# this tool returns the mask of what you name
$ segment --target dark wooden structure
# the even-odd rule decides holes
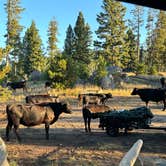
[[[164,0],[118,0],[116,1],[120,1],[134,4],[143,6],[153,8],[162,10],[166,10],[166,1]]]

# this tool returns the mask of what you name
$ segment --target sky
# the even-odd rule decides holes
[[[60,50],[62,50],[64,45],[64,41],[66,36],[66,30],[70,23],[74,28],[78,16],[78,12],[79,14],[80,10],[83,14],[85,21],[85,22],[89,24],[92,32],[93,32],[93,39],[97,38],[96,37],[95,32],[97,29],[99,25],[96,19],[97,14],[99,14],[102,10],[101,6],[102,4],[102,0],[21,0],[21,7],[25,8],[25,10],[21,13],[21,17],[20,24],[24,26],[23,36],[27,28],[29,28],[33,20],[35,21],[37,29],[39,30],[39,34],[42,40],[45,49],[47,46],[47,36],[48,24],[54,17],[58,24],[58,41],[57,45]],[[4,8],[4,4],[8,0],[0,0],[0,47],[3,47],[5,44],[4,34],[6,33],[6,29],[7,15]],[[127,7],[126,19],[127,18],[131,17],[130,12],[132,8],[133,10],[134,5],[126,3],[122,4]],[[141,29],[142,33],[141,42],[143,43],[145,40],[145,29]],[[146,15],[144,15],[144,19],[146,19]]]

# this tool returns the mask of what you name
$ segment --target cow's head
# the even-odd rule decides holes
[[[137,90],[139,89],[136,88],[135,87],[131,93],[131,95],[137,95]]]
[[[53,103],[49,103],[47,104],[51,107],[55,114],[58,113],[59,114],[63,113],[67,113],[70,114],[71,113],[71,109],[68,103],[62,102],[57,102]]]
[[[71,108],[69,104],[70,103],[62,103],[62,109],[64,113],[72,114],[70,113],[72,113]]]
[[[106,96],[108,98],[113,98],[111,93],[107,93]]]

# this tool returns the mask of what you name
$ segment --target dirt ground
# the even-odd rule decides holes
[[[143,146],[139,158],[135,165],[140,165],[141,161],[144,166],[153,166],[164,163],[164,161],[166,166],[166,131],[162,130],[146,130],[142,129],[132,130],[128,135],[124,135],[122,130],[118,137],[111,137],[107,135],[105,131],[98,128],[98,119],[92,120],[91,127],[93,132],[89,133],[85,133],[81,109],[76,100],[77,99],[71,99],[72,103],[71,102],[73,113],[71,114],[62,114],[56,123],[51,126],[50,131],[50,140],[45,140],[45,132],[44,125],[40,125],[32,128],[28,128],[21,125],[19,132],[22,139],[22,144],[18,143],[13,132],[11,134],[11,141],[6,143],[8,154],[8,160],[12,166],[17,166],[74,166],[117,166],[122,158],[134,143],[139,139],[143,139]],[[118,110],[125,109],[130,109],[146,105],[137,96],[133,97],[129,96],[128,97],[114,96],[114,98],[108,101],[107,105]],[[155,103],[150,103],[150,108],[155,116],[152,120],[152,126],[161,126],[166,127],[166,112],[162,111],[162,103],[157,104]],[[6,122],[5,104],[0,104],[0,133],[2,138],[5,139],[5,129],[7,121]]]

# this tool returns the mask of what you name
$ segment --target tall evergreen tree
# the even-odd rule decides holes
[[[54,57],[56,54],[58,50],[57,45],[58,40],[57,37],[57,30],[58,32],[57,25],[57,21],[56,23],[55,18],[54,18],[50,21],[48,29],[48,46],[47,50],[48,48],[48,53],[50,57]]]
[[[32,21],[30,28],[28,28],[23,39],[23,48],[22,52],[24,57],[24,64],[25,70],[24,70],[27,75],[28,75],[33,71],[43,71],[45,66],[45,59],[43,55],[42,42],[42,41],[39,35],[38,30],[34,21]]]
[[[147,49],[146,54],[146,58],[145,62],[147,66],[148,66],[150,67],[146,70],[148,70],[147,72],[151,74],[155,67],[156,67],[156,63],[155,65],[154,60],[156,59],[154,53],[153,55],[154,47],[154,35],[155,23],[156,19],[155,21],[156,11],[153,9],[149,9],[148,12],[147,24],[146,25],[147,32],[146,45]]]
[[[21,41],[20,40],[20,34],[23,28],[19,23],[20,18],[20,14],[22,13],[24,9],[20,6],[20,0],[7,0],[7,3],[5,5],[5,9],[7,13],[7,34],[5,35],[6,39],[6,44],[10,46],[12,49],[10,53],[11,57],[10,57],[12,64],[13,67],[12,74],[13,72],[16,77],[17,69],[17,65],[19,60],[20,48]]]
[[[133,14],[133,18],[134,19],[130,20],[131,26],[132,26],[135,33],[137,37],[137,57],[140,63],[143,63],[139,60],[141,60],[140,57],[140,39],[141,33],[140,35],[140,30],[143,24],[143,20],[144,8],[140,6],[136,5],[134,10],[131,11],[131,14]]]
[[[75,85],[73,84],[77,81],[76,80],[75,65],[73,55],[74,55],[74,51],[75,45],[74,46],[75,37],[73,29],[71,25],[69,25],[66,32],[66,36],[64,46],[64,51],[63,53],[66,60],[67,65],[66,68],[66,83],[67,85],[65,86],[71,87]]]
[[[75,35],[75,39],[74,44],[75,42],[75,48],[74,52],[73,57],[76,63],[75,64],[77,69],[74,71],[77,71],[77,76],[82,79],[85,80],[89,77],[88,64],[90,64],[91,60],[93,56],[92,51],[91,53],[92,36],[92,32],[90,31],[90,27],[87,22],[86,24],[82,13],[83,12],[79,12],[74,29]]]
[[[74,48],[74,41],[75,37],[73,29],[71,25],[69,25],[66,32],[66,35],[64,47],[64,51],[65,55],[69,56],[73,56]]]
[[[52,80],[53,84],[54,87],[59,89],[60,88],[65,88],[66,86],[66,78],[65,80],[66,72],[66,61],[63,57],[62,54],[63,53],[57,52],[55,56],[53,58],[48,71],[49,78]]]
[[[103,50],[103,55],[105,58],[107,62],[107,65],[116,65],[121,66],[121,58],[126,54],[124,50],[125,46],[124,40],[125,36],[125,30],[126,30],[124,18],[125,12],[126,10],[124,6],[119,2],[112,0],[103,0],[103,2],[102,9],[104,10],[97,15],[97,20],[100,25],[99,26],[96,32],[98,39],[101,39],[96,41],[95,42],[95,46],[96,46]]]
[[[50,21],[48,29],[48,50],[49,58],[48,63],[49,61],[48,70],[48,74],[49,78],[53,83],[55,88],[61,88],[65,87],[65,79],[66,65],[66,61],[63,57],[61,52],[58,50],[57,45],[57,35],[58,29],[57,24],[55,20],[56,19],[54,19]]]
[[[136,48],[136,41],[135,36],[131,28],[129,28],[126,33],[127,33],[127,35],[125,39],[126,43],[127,47],[128,45],[127,56],[126,55],[123,63],[122,61],[123,65],[126,67],[126,70],[134,72],[135,70],[136,72],[136,68],[138,61],[137,63]]]
[[[157,70],[160,71],[165,71],[166,69],[166,12],[164,11],[160,11],[158,15],[156,26],[154,33],[155,33],[154,38],[154,53],[156,60],[155,58],[155,62],[157,66]]]

